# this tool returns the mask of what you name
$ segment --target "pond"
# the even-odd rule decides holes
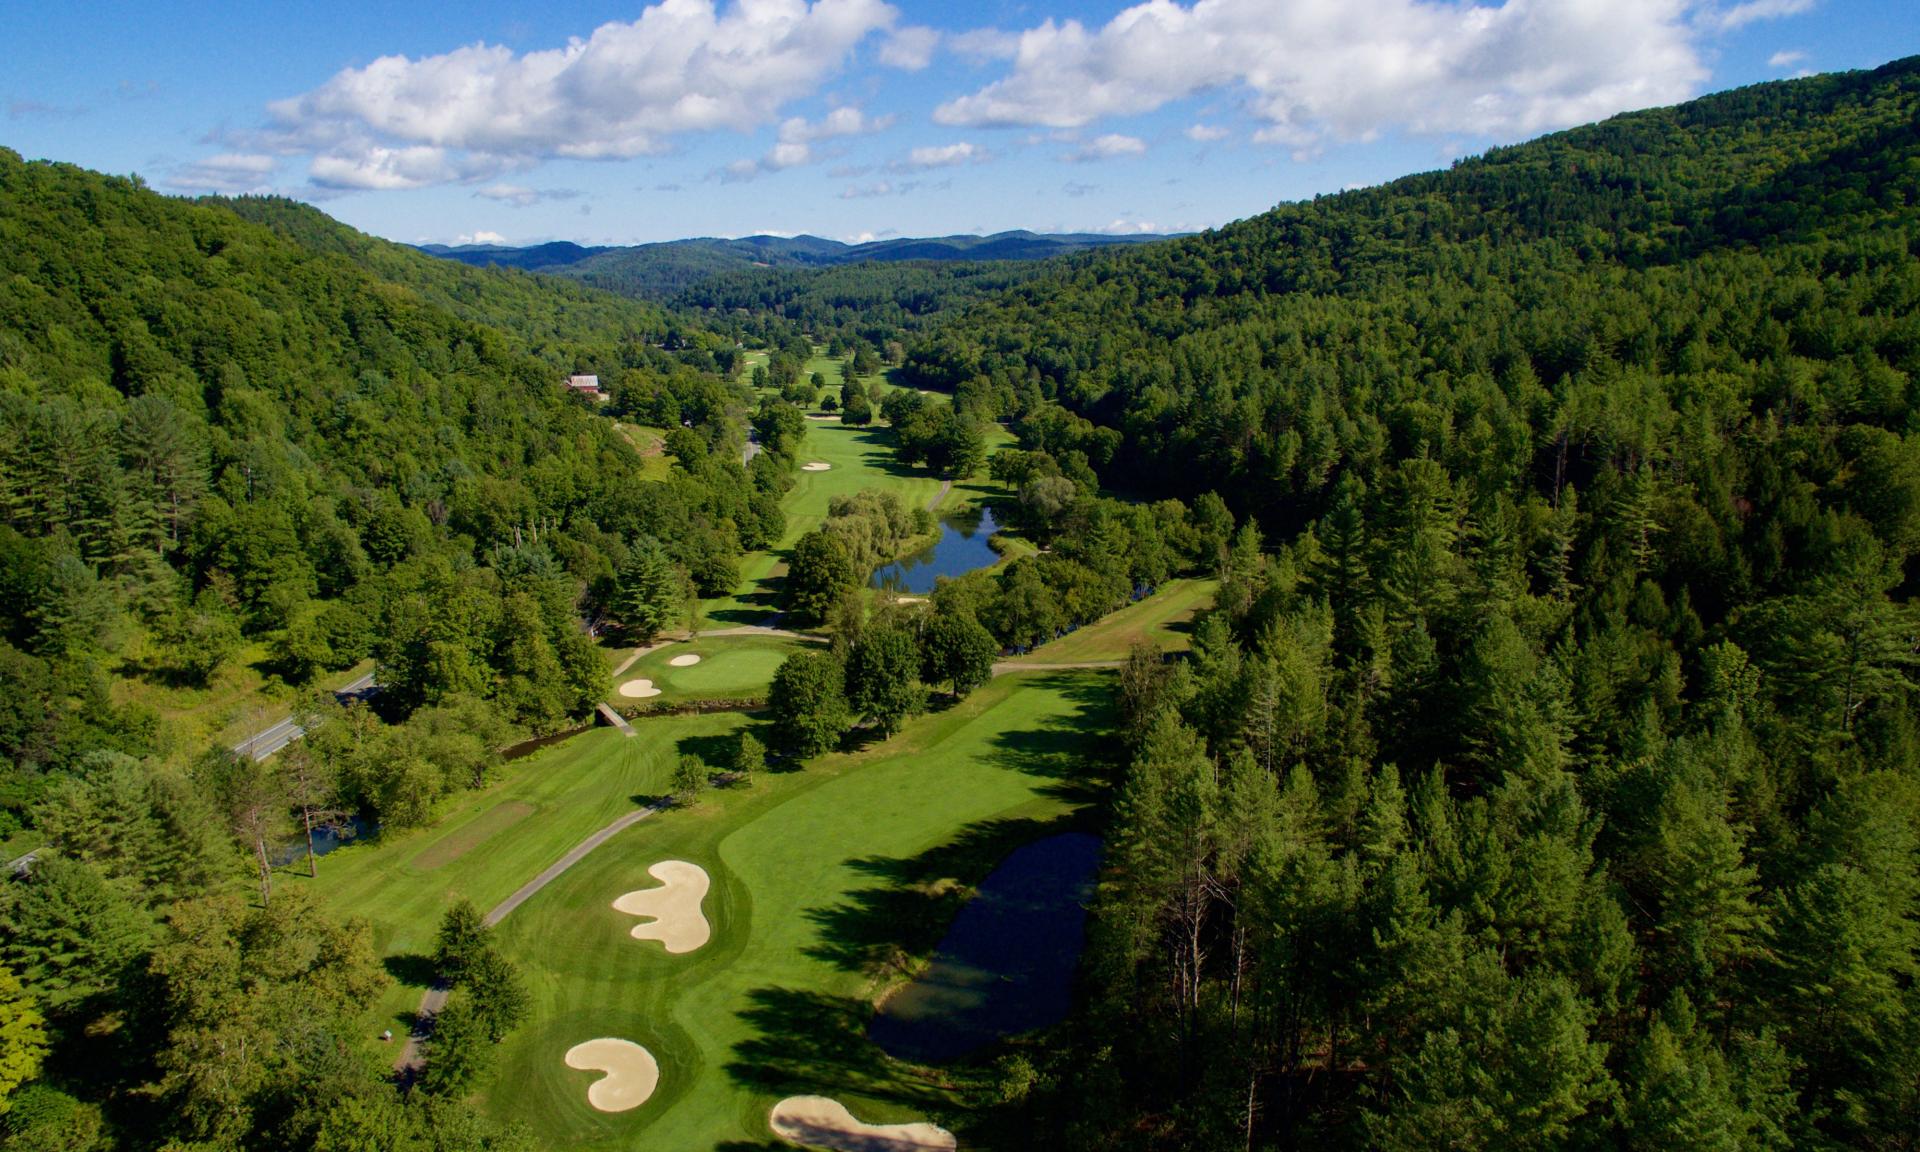
[[[990,567],[999,562],[999,557],[987,541],[999,528],[990,508],[981,507],[941,519],[941,538],[930,547],[879,569],[872,576],[871,585],[876,588],[902,593],[921,595],[932,591],[938,577],[956,577],[977,569]]]
[[[938,1063],[959,1058],[997,1039],[1059,1023],[1070,1009],[1074,975],[1084,940],[1085,907],[1092,894],[1102,847],[1097,836],[1068,832],[1028,844],[1011,853],[981,884],[976,895],[961,909],[925,973],[887,1000],[869,1026],[869,1037],[890,1056],[918,1063]]]
[[[351,816],[341,825],[314,828],[313,849],[315,857],[324,856],[347,844],[378,837],[378,822],[356,816]],[[308,847],[303,833],[296,841],[282,846],[271,856],[275,866],[286,866],[306,859]]]

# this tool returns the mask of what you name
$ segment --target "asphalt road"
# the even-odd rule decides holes
[[[304,735],[304,730],[289,716],[254,734],[233,747],[232,751],[237,755],[249,755],[256,761],[265,759]],[[365,694],[375,686],[373,673],[370,673],[335,691],[335,696],[344,699]]]

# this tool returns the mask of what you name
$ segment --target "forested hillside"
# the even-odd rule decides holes
[[[1197,238],[1077,258],[945,323],[909,353],[908,382],[953,391],[962,414],[1012,418],[1025,447],[1145,494],[1221,493],[1240,519],[1218,605],[1182,664],[1136,657],[1121,686],[1131,764],[1120,783],[1091,955],[1088,1009],[1058,1047],[1008,1064],[1008,1122],[1082,1148],[1905,1148],[1920,1117],[1920,733],[1915,714],[1920,625],[1910,601],[1920,522],[1920,60],[1874,71],[1765,85],[1571,131],[1381,187],[1292,205]]]

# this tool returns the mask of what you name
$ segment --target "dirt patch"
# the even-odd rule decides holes
[[[533,805],[516,801],[496,805],[462,827],[452,831],[427,846],[414,856],[410,862],[414,868],[425,871],[434,870],[458,859],[493,836],[516,824],[536,811]]]
[[[712,930],[700,906],[710,887],[709,875],[701,867],[687,862],[670,860],[653,864],[648,871],[663,886],[629,892],[612,902],[612,907],[619,912],[652,919],[632,928],[630,934],[635,940],[660,940],[669,954],[681,954],[697,950],[708,942]]]
[[[659,1066],[648,1049],[630,1041],[616,1038],[597,1038],[574,1046],[565,1055],[564,1060],[568,1067],[585,1071],[600,1071],[606,1074],[588,1087],[588,1104],[601,1112],[622,1112],[643,1104],[655,1091],[659,1078]]]
[[[842,1152],[952,1152],[958,1147],[954,1135],[928,1122],[874,1126],[858,1120],[837,1100],[819,1096],[796,1096],[782,1100],[771,1110],[770,1125],[775,1134],[792,1143]]]
[[[630,699],[638,699],[654,697],[661,695],[661,690],[654,685],[651,679],[641,678],[628,681],[620,685],[618,691],[621,696]]]

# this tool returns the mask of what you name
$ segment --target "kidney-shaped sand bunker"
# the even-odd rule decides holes
[[[797,1096],[784,1099],[773,1107],[769,1122],[774,1133],[791,1143],[843,1152],[955,1152],[957,1139],[945,1129],[926,1122],[872,1126],[859,1120],[839,1101],[822,1096]]]
[[[708,942],[711,930],[700,906],[711,885],[708,875],[700,866],[683,861],[670,860],[653,864],[648,871],[663,886],[626,893],[611,903],[614,909],[625,914],[652,918],[650,922],[635,925],[630,933],[636,940],[660,940],[668,953],[679,954],[696,950]]]
[[[573,1046],[564,1056],[565,1063],[572,1068],[585,1071],[600,1071],[607,1074],[589,1085],[587,1094],[589,1105],[602,1112],[622,1112],[642,1105],[655,1091],[659,1078],[659,1066],[649,1050],[631,1041],[617,1038],[598,1038]]]

